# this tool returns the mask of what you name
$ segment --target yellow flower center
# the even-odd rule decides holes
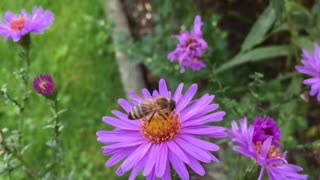
[[[149,119],[143,119],[143,123],[141,125],[141,133],[144,137],[152,142],[157,144],[175,138],[175,137],[180,130],[181,127],[180,122],[178,114],[174,113],[171,113],[167,119],[162,119],[164,118],[156,113],[150,121],[147,120]]]
[[[9,26],[11,30],[16,31],[21,31],[23,28],[25,24],[26,20],[26,18],[22,17],[16,17],[15,19],[14,17],[10,23],[10,26]]]

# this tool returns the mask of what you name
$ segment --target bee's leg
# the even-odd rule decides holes
[[[148,123],[150,123],[155,113],[155,112],[154,110],[148,120]]]
[[[162,120],[167,120],[168,114],[169,113],[165,113],[161,112],[158,114],[164,119]]]

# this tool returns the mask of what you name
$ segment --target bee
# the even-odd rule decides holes
[[[160,116],[165,120],[167,119],[170,114],[176,107],[176,103],[174,100],[166,98],[167,97],[158,97],[154,99],[156,100],[148,99],[143,101],[139,104],[133,107],[133,109],[129,112],[128,119],[134,120],[136,119],[140,119],[146,117],[148,117],[148,121],[149,123],[155,114],[156,113]]]

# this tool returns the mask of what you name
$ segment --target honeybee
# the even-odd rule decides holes
[[[136,119],[140,119],[146,117],[148,117],[148,122],[150,122],[155,114],[156,113],[160,116],[165,120],[167,119],[170,114],[176,107],[176,103],[174,100],[166,98],[167,97],[158,97],[154,99],[156,100],[150,99],[148,99],[143,101],[139,104],[133,107],[133,109],[129,112],[128,119],[134,120]]]

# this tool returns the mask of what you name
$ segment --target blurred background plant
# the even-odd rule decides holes
[[[214,1],[210,0],[189,0],[181,1],[121,0],[128,17],[134,42],[127,42],[125,37],[121,37],[126,45],[124,50],[133,62],[142,64],[148,89],[154,89],[160,76],[165,78],[172,88],[182,81],[186,84],[198,83],[202,93],[211,93],[216,95],[216,101],[227,114],[221,125],[229,127],[231,118],[237,120],[245,116],[249,119],[266,114],[276,120],[282,131],[282,149],[288,149],[289,162],[302,166],[305,173],[310,175],[310,179],[318,179],[320,170],[320,106],[315,97],[307,97],[308,88],[302,85],[303,76],[294,69],[295,65],[300,64],[300,56],[301,48],[312,51],[314,42],[320,43],[320,2],[311,0],[264,0],[243,2],[239,0]],[[60,116],[60,120],[65,128],[61,135],[63,152],[64,175],[61,176],[77,179],[120,179],[114,175],[116,167],[105,168],[104,163],[107,157],[103,157],[100,150],[101,144],[96,142],[95,131],[109,128],[99,120],[102,116],[110,114],[110,110],[119,108],[116,100],[124,95],[114,58],[114,50],[110,35],[112,28],[111,20],[105,17],[103,11],[103,2],[79,1],[45,1],[31,0],[33,1],[6,1],[1,4],[0,15],[9,9],[18,14],[22,8],[29,10],[36,5],[52,11],[55,15],[53,25],[42,35],[32,35],[33,46],[30,54],[32,63],[30,74],[31,78],[44,72],[50,72],[59,91],[58,99],[62,107],[66,107],[68,111]],[[53,133],[45,128],[51,117],[43,98],[31,91],[30,98],[34,100],[27,104],[33,110],[26,112],[23,143],[27,147],[24,154],[25,159],[37,169],[47,166],[52,160],[52,152],[47,146]],[[187,68],[185,74],[180,74],[179,65],[166,59],[168,53],[174,49],[177,41],[169,36],[179,33],[183,29],[191,29],[195,15],[201,15],[204,24],[202,28],[204,38],[207,42],[209,48],[204,57],[207,67],[196,73]],[[231,179],[238,177],[238,173],[245,170],[247,160],[231,150],[229,140],[219,142],[224,148],[218,155],[222,163],[218,165],[206,165],[208,179]],[[17,87],[20,81],[15,75],[22,63],[11,41],[0,45],[0,53],[2,58],[0,72],[0,85],[6,85],[7,90],[11,92],[13,97],[17,97],[22,87]],[[0,179],[23,179],[27,176],[18,163],[0,149]],[[3,98],[0,104],[0,128],[6,131],[6,137],[17,129],[16,109],[12,103],[6,103]],[[120,178],[127,179],[128,173]]]

